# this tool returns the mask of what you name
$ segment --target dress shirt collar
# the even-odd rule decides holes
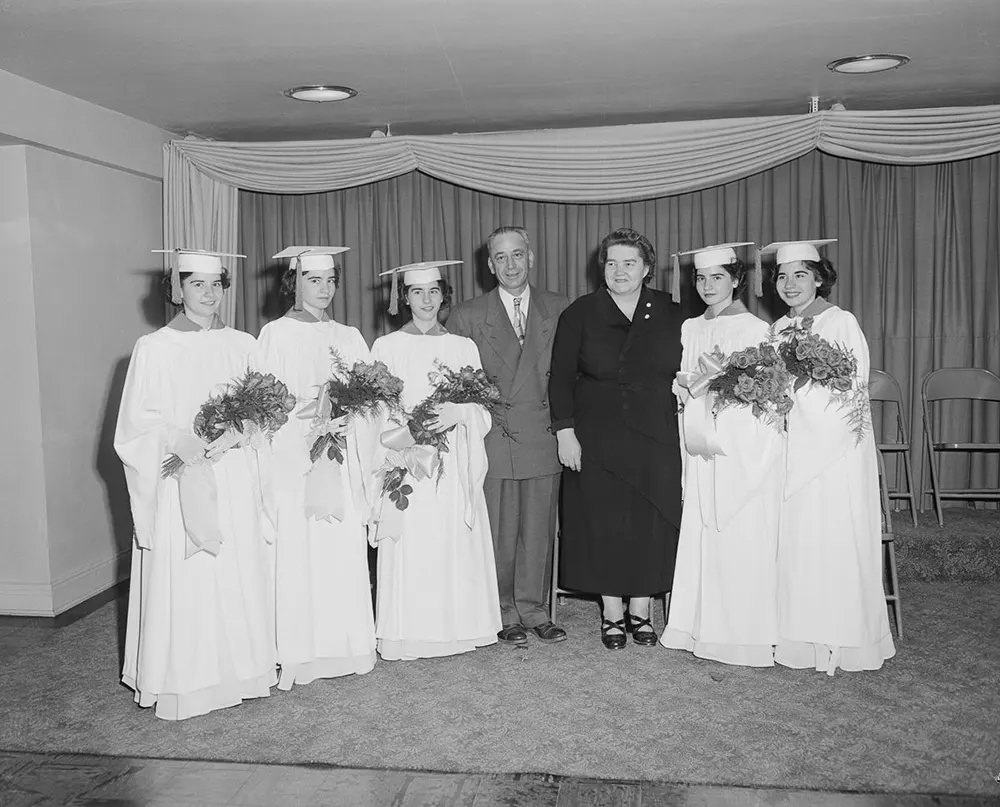
[[[509,319],[513,326],[514,320],[514,296],[504,288],[498,286],[499,296]],[[528,309],[530,301],[530,286],[529,284],[519,296],[520,302],[520,310],[526,321],[528,314]]]

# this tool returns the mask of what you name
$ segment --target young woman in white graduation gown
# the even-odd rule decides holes
[[[237,445],[218,455],[193,433],[193,422],[201,404],[254,365],[255,341],[250,335],[225,326],[216,315],[230,279],[218,255],[182,252],[173,255],[173,299],[184,308],[167,326],[140,338],[135,345],[125,383],[114,442],[125,469],[135,530],[122,681],[135,691],[135,701],[165,719],[183,719],[267,695],[276,681],[273,618],[256,456],[253,447]],[[206,462],[217,486],[218,543],[199,543],[198,536],[187,532],[178,494],[178,477],[161,478],[161,464],[174,453],[189,467]]]
[[[896,653],[889,627],[883,584],[879,486],[875,443],[869,419],[860,440],[844,409],[833,400],[829,389],[810,382],[793,394],[794,404],[788,419],[788,446],[785,487],[778,547],[779,636],[774,661],[793,668],[811,668],[833,675],[838,668],[847,671],[875,670]],[[857,361],[855,384],[866,394],[870,366],[868,344],[854,315],[826,301],[838,275],[829,261],[821,258],[816,248],[830,241],[784,242],[765,246],[764,252],[776,251],[775,286],[780,297],[789,307],[789,313],[774,324],[775,333],[812,317],[812,332],[835,345],[848,349]]]
[[[263,476],[264,500],[276,527],[274,554],[276,637],[280,673],[278,687],[284,690],[322,678],[368,673],[375,664],[375,640],[365,524],[370,508],[364,487],[373,450],[374,427],[368,420],[355,418],[340,428],[348,444],[343,464],[334,480],[342,510],[339,518],[307,513],[307,476],[312,469],[309,408],[314,408],[319,392],[332,374],[331,350],[335,350],[347,367],[370,360],[367,343],[356,328],[338,323],[326,311],[336,292],[339,275],[333,256],[347,248],[292,248],[274,256],[291,258],[282,282],[283,295],[296,301],[284,316],[263,326],[259,338],[260,366],[286,383],[299,402],[295,413],[274,437]]]
[[[777,640],[776,553],[784,458],[783,424],[768,424],[755,417],[747,407],[730,407],[712,416],[713,395],[702,393],[693,398],[689,388],[704,370],[698,359],[719,350],[726,356],[767,340],[769,325],[749,312],[740,298],[746,287],[747,271],[734,250],[751,244],[741,243],[708,247],[683,254],[694,254],[696,290],[708,307],[703,315],[683,322],[681,372],[675,391],[684,407],[680,420],[684,465],[683,510],[668,622],[660,641],[664,647],[689,651],[699,657],[729,664],[760,667],[773,665],[773,646]]]
[[[502,625],[492,540],[483,487],[487,466],[484,439],[491,427],[491,416],[479,404],[442,404],[431,427],[437,430],[457,426],[448,436],[449,451],[441,453],[442,475],[415,481],[411,475],[405,480],[413,489],[397,535],[386,536],[384,524],[378,524],[377,620],[376,632],[380,656],[390,661],[453,655],[495,643]],[[399,330],[375,340],[371,356],[383,362],[404,382],[403,403],[409,411],[434,390],[429,378],[437,361],[454,370],[467,366],[482,368],[478,350],[473,340],[448,333],[437,320],[447,287],[438,267],[442,262],[429,262],[392,270],[403,275],[403,297],[413,318]],[[382,427],[387,430],[401,424],[386,421]],[[394,507],[391,501],[383,501],[382,508]]]

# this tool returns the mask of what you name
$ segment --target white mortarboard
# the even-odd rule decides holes
[[[753,246],[755,242],[731,242],[729,243],[707,246],[697,249],[675,253],[675,258],[694,254],[694,265],[697,270],[713,266],[721,266],[735,261],[737,257],[735,248],[746,246]]]
[[[392,275],[392,282],[389,311],[390,315],[396,315],[398,311],[398,288],[397,277],[401,277],[402,285],[416,285],[434,282],[442,279],[440,268],[446,266],[461,264],[463,261],[453,260],[444,260],[442,261],[424,261],[401,266],[379,273],[379,276]]]
[[[774,242],[763,247],[759,251],[759,255],[775,253],[775,265],[804,260],[817,261],[821,259],[817,248],[837,241],[837,239],[814,239],[810,240],[786,241]]]
[[[681,256],[693,255],[694,266],[696,270],[714,266],[723,266],[733,262],[737,259],[736,248],[754,246],[755,242],[731,242],[720,244],[712,245],[692,250],[678,252],[673,255],[675,276],[679,278],[680,270],[679,260]],[[756,296],[761,296],[762,292],[759,271],[754,279],[754,291]]]
[[[245,255],[240,254],[190,249],[175,249],[173,250],[152,250],[153,253],[168,254],[172,256],[170,261],[171,281],[171,300],[173,304],[178,305],[182,304],[182,295],[179,274],[184,273],[195,273],[221,275],[224,269],[221,258],[245,258]]]
[[[330,270],[335,268],[334,256],[349,251],[350,247],[338,246],[292,246],[284,249],[272,256],[272,259],[290,259],[289,268],[294,270],[298,267],[295,283],[294,311],[302,311],[302,275],[308,272]]]
[[[681,271],[680,260],[683,255],[694,255],[694,266],[695,270],[708,268],[710,266],[723,266],[736,260],[736,248],[741,247],[750,247],[754,246],[754,241],[731,241],[726,244],[715,244],[697,249],[692,249],[674,253],[674,274],[679,280]],[[753,292],[759,298],[763,293],[760,280],[760,271],[754,277]]]

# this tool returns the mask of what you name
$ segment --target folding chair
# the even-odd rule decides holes
[[[923,381],[921,395],[923,414],[923,429],[925,437],[928,465],[930,470],[931,490],[924,487],[923,464],[921,468],[921,504],[928,492],[932,495],[939,526],[943,526],[942,499],[971,501],[982,500],[1000,501],[1000,480],[995,488],[942,488],[940,481],[940,455],[949,452],[979,453],[986,452],[1000,452],[1000,442],[953,442],[944,440],[942,435],[935,435],[932,418],[932,405],[941,401],[956,400],[1000,402],[1000,378],[988,370],[977,368],[944,368],[927,373]]]
[[[882,455],[894,454],[896,461],[894,471],[895,486],[886,490],[889,500],[905,500],[908,504],[913,525],[917,527],[916,500],[914,490],[908,427],[903,408],[903,400],[900,386],[894,377],[886,371],[871,369],[869,379],[869,397],[873,403],[877,402],[887,406],[895,405],[896,431],[895,439],[891,441],[885,439],[888,435],[880,435],[883,439],[877,443],[877,448]],[[873,424],[878,420],[873,415]],[[905,487],[901,486],[900,482],[905,482]]]
[[[891,514],[890,497],[886,475],[883,455],[878,451],[877,456],[882,519],[883,577],[885,592],[885,599],[892,611],[898,638],[903,639],[901,608]]]

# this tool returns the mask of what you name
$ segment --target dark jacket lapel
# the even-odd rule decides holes
[[[500,300],[498,291],[494,290],[489,296],[487,301],[486,326],[485,331],[487,339],[495,352],[509,367],[513,371],[517,369],[520,352],[520,347],[503,305]]]
[[[549,338],[555,323],[543,300],[542,295],[532,286],[527,319],[525,341],[521,349],[520,358],[511,390],[511,397],[515,396],[537,366],[540,354],[545,345],[550,344]]]
[[[623,353],[629,350],[636,341],[648,330],[653,317],[656,316],[655,305],[648,287],[644,285],[641,291],[631,322],[626,340],[623,349]],[[616,304],[611,300],[611,305],[617,308]]]

